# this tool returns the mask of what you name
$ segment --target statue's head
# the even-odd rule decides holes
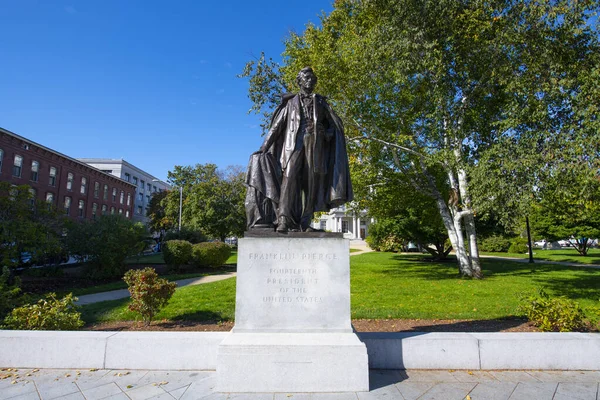
[[[311,67],[306,67],[299,71],[296,79],[297,83],[303,92],[312,93],[315,87],[317,82],[317,78],[314,72]]]

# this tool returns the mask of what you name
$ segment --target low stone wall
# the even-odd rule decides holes
[[[367,346],[370,369],[530,369],[563,370],[600,370],[600,333],[424,333],[412,332],[408,333],[358,333],[359,337]],[[217,363],[217,347],[229,332],[104,332],[12,331],[0,330],[0,368],[61,368],[84,369],[92,368],[121,369],[183,370],[215,370]]]

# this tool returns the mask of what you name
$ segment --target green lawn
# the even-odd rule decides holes
[[[477,319],[491,319],[515,316],[518,303],[518,294],[542,287],[553,295],[564,295],[578,301],[584,308],[598,304],[600,297],[600,270],[537,264],[532,265],[510,261],[483,259],[485,279],[478,281],[459,278],[455,262],[444,263],[424,261],[427,257],[423,255],[405,255],[372,252],[351,257],[352,318]],[[230,320],[234,319],[235,293],[235,278],[196,286],[190,286],[178,289],[170,303],[156,318],[162,319],[177,320]],[[128,299],[83,306],[83,318],[88,323],[119,320],[132,320],[136,316],[126,310]]]
[[[565,249],[552,250],[534,249],[533,253],[534,261],[544,260],[553,261],[557,261],[586,264],[600,264],[600,249],[589,249],[587,256],[582,256],[574,249],[565,248]],[[501,257],[528,258],[529,257],[528,253],[520,254],[522,253],[511,253],[489,252],[481,252],[482,255],[487,255]]]

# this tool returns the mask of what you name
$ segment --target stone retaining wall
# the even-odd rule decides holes
[[[412,332],[408,333],[358,333],[359,337],[367,346],[370,368],[379,369],[534,369],[557,370],[600,370],[600,333],[426,333]],[[59,368],[86,369],[90,368],[123,369],[181,370],[215,370],[217,363],[217,347],[229,332],[102,332],[14,331],[0,330],[0,368]]]

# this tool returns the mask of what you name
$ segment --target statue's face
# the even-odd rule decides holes
[[[299,85],[302,90],[303,91],[307,93],[312,93],[315,87],[317,82],[317,78],[313,73],[309,72],[304,72],[306,73],[301,73],[299,79]]]

